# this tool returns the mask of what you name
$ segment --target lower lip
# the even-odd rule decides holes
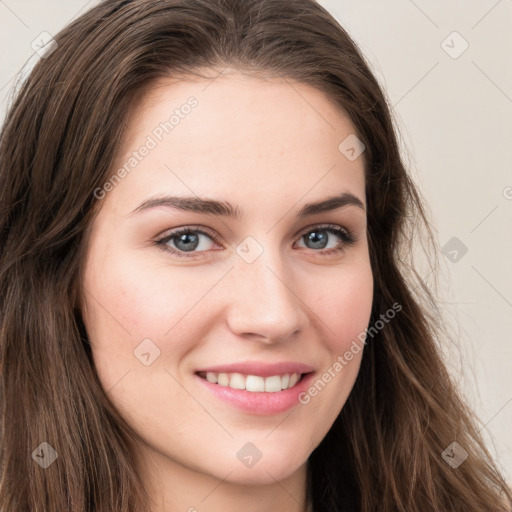
[[[217,397],[222,400],[243,411],[259,415],[268,415],[277,414],[285,411],[300,403],[298,398],[299,394],[305,392],[314,376],[314,371],[304,375],[302,379],[291,388],[277,392],[252,392],[245,390],[234,389],[227,386],[212,383],[196,374],[193,375],[198,380]]]

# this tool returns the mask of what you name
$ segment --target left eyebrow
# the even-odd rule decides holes
[[[159,207],[166,207],[185,211],[229,217],[239,219],[242,215],[241,210],[228,202],[214,200],[197,197],[160,196],[147,199],[131,212],[130,215],[140,212]],[[300,218],[318,214],[352,205],[366,211],[364,203],[358,197],[351,193],[346,192],[336,196],[334,196],[318,202],[308,203],[303,206],[296,215]]]
[[[317,214],[337,209],[342,207],[351,205],[356,206],[364,211],[366,211],[365,205],[363,203],[358,197],[351,193],[343,193],[338,196],[334,196],[319,202],[312,203],[308,203],[301,208],[297,215],[299,217],[303,217]]]

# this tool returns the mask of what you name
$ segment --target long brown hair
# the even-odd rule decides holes
[[[347,114],[364,146],[369,247],[375,286],[371,325],[395,302],[403,307],[398,315],[368,340],[354,389],[331,429],[308,459],[308,496],[315,512],[359,511],[364,512],[510,511],[511,492],[496,468],[478,432],[477,423],[452,384],[440,354],[441,327],[434,294],[415,270],[411,248],[416,231],[421,227],[435,246],[422,198],[403,165],[390,112],[381,89],[354,43],[329,13],[312,0],[105,0],[56,35],[53,50],[40,60],[20,90],[6,118],[0,141],[0,262],[1,452],[0,511],[140,512],[149,510],[148,499],[134,464],[135,433],[114,408],[98,381],[80,311],[80,268],[97,200],[94,193],[113,173],[112,166],[123,136],[129,112],[140,96],[157,78],[182,76],[230,66],[248,73],[296,80],[321,90]],[[458,468],[451,467],[440,454],[455,441],[469,456]],[[45,469],[34,462],[45,441],[57,452],[57,459]]]

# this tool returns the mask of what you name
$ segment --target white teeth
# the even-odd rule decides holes
[[[206,374],[206,378],[209,382],[213,383],[217,383],[217,379],[218,377],[216,373],[212,372],[207,372]]]
[[[206,379],[208,382],[215,383],[219,385],[236,389],[246,390],[252,392],[278,392],[292,387],[297,383],[302,375],[298,373],[270,376],[265,378],[260,376],[250,375],[245,375],[238,373],[226,373],[206,372]]]
[[[229,384],[228,382],[229,387],[236,389],[245,389],[246,382],[245,381],[245,377],[242,375],[237,373],[233,373],[229,379]],[[228,376],[228,374],[222,374],[218,376],[224,376]]]
[[[228,386],[229,384],[229,377],[228,375],[224,373],[223,375],[222,373],[218,375],[218,384],[222,386]]]
[[[269,392],[274,392],[281,391],[282,389],[282,378],[279,376],[271,376],[267,378],[266,378],[264,382],[264,391]]]
[[[248,375],[246,378],[245,389],[252,392],[261,392],[265,391],[265,382],[269,378],[265,379],[263,377],[259,376]]]

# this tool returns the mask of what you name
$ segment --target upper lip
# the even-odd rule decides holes
[[[196,373],[203,372],[228,373],[239,373],[247,375],[252,375],[266,377],[276,375],[290,374],[297,373],[302,374],[314,371],[314,367],[310,365],[298,362],[286,361],[274,363],[269,363],[245,361],[243,362],[213,366],[199,369]]]

